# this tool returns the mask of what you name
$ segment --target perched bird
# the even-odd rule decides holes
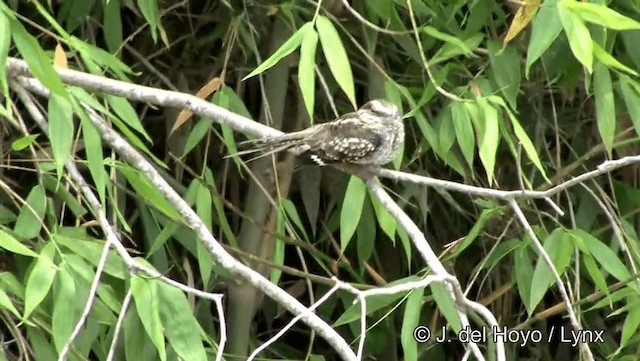
[[[365,104],[356,111],[345,114],[330,122],[315,125],[303,130],[273,137],[268,137],[251,141],[257,144],[257,150],[266,150],[268,154],[294,148],[298,154],[308,154],[311,159],[321,166],[332,163],[343,163],[365,165],[383,165],[393,160],[397,152],[404,141],[404,127],[398,107],[392,103],[381,99],[376,99]]]

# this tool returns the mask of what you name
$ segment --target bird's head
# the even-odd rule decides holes
[[[358,113],[365,112],[369,112],[373,115],[383,119],[394,121],[400,120],[401,115],[398,107],[394,104],[386,100],[382,99],[376,99],[368,102],[361,107],[358,111]]]

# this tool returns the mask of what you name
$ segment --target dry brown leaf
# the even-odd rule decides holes
[[[196,92],[195,96],[202,99],[205,99],[215,92],[219,90],[223,83],[221,77],[215,77],[206,84]],[[190,110],[186,109],[182,109],[178,115],[174,124],[171,130],[171,134],[172,133],[181,126],[188,121],[193,114]]]
[[[541,0],[521,0],[521,4],[515,15],[507,33],[503,41],[503,45],[505,45],[514,38],[531,22],[540,6]]]

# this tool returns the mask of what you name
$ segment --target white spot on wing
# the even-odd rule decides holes
[[[321,166],[325,166],[326,164],[320,157],[314,154],[310,155],[311,160],[317,164],[317,165]]]

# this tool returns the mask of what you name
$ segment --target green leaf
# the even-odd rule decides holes
[[[86,260],[95,267],[99,264],[99,261],[104,248],[104,241],[90,240],[85,239],[78,236],[64,235],[64,228],[59,234],[55,234],[54,238],[56,242],[68,249],[74,254],[77,255]],[[104,272],[109,275],[118,279],[125,279],[128,270],[123,260],[119,257],[115,251],[109,251],[106,264],[104,266]]]
[[[404,360],[411,361],[418,361],[418,354],[417,343],[414,336],[414,331],[419,324],[422,305],[422,301],[424,296],[424,288],[420,288],[412,290],[407,298],[403,318],[401,332],[401,342],[404,355]]]
[[[633,298],[637,298],[638,293],[630,287],[626,287],[621,289],[620,289],[611,293],[610,297],[601,300],[597,302],[590,307],[583,311],[588,312],[594,310],[601,309],[605,307],[611,308],[614,302],[618,302],[625,299],[629,297]]]
[[[482,211],[480,216],[472,228],[465,237],[463,242],[459,243],[454,252],[453,256],[457,255],[463,252],[467,247],[471,245],[478,236],[485,228],[488,222],[498,216],[502,215],[501,209],[497,207],[493,208],[487,208]]]
[[[350,62],[343,44],[336,29],[329,19],[323,16],[316,17],[316,26],[325,58],[333,75],[341,89],[344,91],[354,108],[356,107],[354,83]]]
[[[640,85],[632,86],[634,81],[624,76],[620,76],[620,87],[625,104],[630,117],[632,121],[637,134],[640,135],[640,94],[637,90],[640,86]]]
[[[50,60],[33,36],[31,36],[17,20],[10,19],[11,34],[13,38],[14,43],[22,57],[26,62],[31,72],[44,86],[48,88],[57,95],[67,97],[67,92],[58,74],[55,72]]]
[[[314,104],[315,98],[315,63],[318,35],[312,27],[307,27],[303,35],[303,38],[300,49],[300,58],[298,70],[298,80],[302,95],[309,117],[313,119]]]
[[[341,249],[345,250],[349,242],[354,234],[359,223],[366,194],[366,186],[358,176],[351,176],[346,191],[342,206],[340,217],[340,238]]]
[[[603,274],[597,265],[593,256],[587,252],[582,252],[581,258],[584,264],[586,269],[594,283],[603,294],[609,296],[610,294],[606,280]]]
[[[540,159],[537,153],[536,149],[528,135],[515,117],[510,117],[510,118],[514,132],[529,159],[530,159],[546,179],[546,173],[543,167]]]
[[[508,239],[510,240],[500,242],[490,253],[485,259],[481,269],[485,269],[490,271],[494,267],[507,255],[513,253],[515,254],[515,251],[522,246],[522,242],[517,239]]]
[[[401,245],[402,245],[404,252],[405,259],[408,265],[408,267],[411,267],[413,251],[413,247],[412,242],[406,232],[402,227],[398,227],[397,230],[398,237]]]
[[[37,138],[38,138],[39,134],[30,134],[23,137],[17,139],[11,143],[11,149],[15,151],[20,151],[32,145]]]
[[[285,212],[285,214],[289,220],[293,222],[298,228],[298,229],[304,233],[305,238],[308,238],[306,234],[305,228],[303,224],[300,216],[298,212],[295,204],[290,200],[285,198],[281,198],[280,201],[281,206]]]
[[[475,149],[475,142],[476,140],[469,112],[462,102],[455,102],[451,104],[450,110],[458,145],[469,167],[472,167],[474,159]]]
[[[72,47],[77,48],[80,53],[81,57],[87,68],[91,73],[102,76],[104,71],[99,67],[105,67],[114,72],[115,75],[122,80],[129,81],[127,74],[132,74],[133,72],[130,67],[125,64],[113,54],[112,54],[101,48],[72,36],[70,40]]]
[[[215,92],[211,100],[212,103],[248,118],[252,118],[251,114],[247,111],[245,105],[232,88],[223,84],[219,90]],[[187,145],[184,150],[185,154],[192,150],[199,142],[211,129],[212,120],[207,118],[201,118],[198,122],[189,135]],[[227,147],[232,158],[239,170],[243,169],[243,161],[237,154],[238,151],[234,136],[234,131],[226,124],[219,124],[221,129],[224,142]]]
[[[472,50],[465,42],[461,40],[457,37],[440,31],[432,26],[427,25],[419,29],[424,33],[436,39],[440,40],[453,46],[459,49],[460,53],[465,55],[468,57],[476,57]]]
[[[217,189],[215,182],[209,181],[209,177],[206,177],[205,179],[209,188],[215,196],[212,198],[216,213],[219,227],[221,227],[223,233],[227,240],[231,246],[236,247],[237,243],[235,234],[232,230],[227,218],[227,214],[223,205],[219,191]],[[207,169],[207,173],[211,170]],[[213,176],[210,178],[213,179]]]
[[[464,49],[459,46],[459,44],[455,44],[452,42],[448,42],[443,45],[436,53],[431,59],[429,63],[432,66],[436,64],[444,62],[450,59],[459,55],[467,55],[466,49],[474,49],[478,48],[484,39],[484,34],[480,33],[476,33],[467,38],[462,40],[464,45]]]
[[[632,31],[627,31],[617,34],[622,40],[624,45],[625,55],[635,67],[636,69],[640,68],[640,49],[637,45],[640,41],[640,30],[630,30]]]
[[[381,203],[378,198],[369,193],[369,198],[371,201],[376,215],[377,221],[380,227],[385,234],[389,237],[391,241],[395,241],[395,237],[397,226],[397,221],[395,217],[393,217]]]
[[[4,272],[0,272],[0,288],[15,295],[21,303],[24,299],[25,291],[25,287],[22,280],[18,280],[18,278],[13,274],[6,271],[2,271]]]
[[[619,281],[627,281],[631,276],[631,274],[624,264],[616,254],[614,251],[605,244],[590,234],[580,229],[571,230],[571,235],[579,239],[584,245],[586,249],[596,260],[602,267]]]
[[[21,207],[14,229],[17,236],[26,239],[32,239],[38,236],[42,227],[42,223],[46,208],[46,197],[43,185],[35,185],[25,200],[26,203]]]
[[[48,242],[42,250],[39,257],[30,273],[26,282],[24,312],[23,319],[27,319],[39,304],[44,300],[50,289],[57,271],[57,267],[53,264],[53,259],[55,252],[55,246],[53,242]]]
[[[370,201],[369,202],[366,198],[363,206],[359,224],[356,230],[356,241],[357,255],[359,262],[368,262],[375,248],[376,232],[376,222],[373,208]]]
[[[588,29],[580,17],[570,9],[566,7],[567,1],[563,1],[558,4],[558,9],[561,21],[569,42],[570,47],[575,57],[586,67],[588,72],[591,73],[593,65],[593,41]]]
[[[0,288],[0,308],[5,309],[9,311],[15,316],[18,318],[20,317],[20,313],[19,312],[13,303],[12,299],[9,296],[4,289]]]
[[[98,317],[100,321],[113,322],[117,321],[116,316],[122,309],[122,297],[120,293],[114,290],[109,282],[104,282],[99,284],[97,291],[98,298],[94,300],[94,306],[92,312],[92,316]],[[69,272],[72,275],[76,285],[76,290],[80,295],[89,293],[89,289],[96,276],[95,268],[78,255],[72,254],[64,254],[65,266],[68,266]],[[85,305],[84,300],[79,296],[83,303],[76,303],[76,310],[81,311]]]
[[[207,357],[200,336],[201,328],[194,316],[192,308],[183,292],[175,288],[164,283],[158,282],[158,294],[160,298],[160,315],[167,339],[179,357],[183,360],[206,361]]]
[[[633,75],[637,76],[638,74],[636,71],[628,67],[616,59],[609,53],[605,50],[596,42],[593,42],[593,48],[595,57],[602,63],[607,66],[621,70]]]
[[[280,237],[276,237],[274,244],[273,249],[272,261],[276,264],[281,266],[284,265],[285,255],[285,243]],[[283,206],[277,211],[276,226],[276,234],[284,234],[285,230],[286,217],[285,212]],[[282,274],[282,269],[277,267],[271,267],[270,276],[270,281],[274,284],[279,284],[280,278]]]
[[[111,120],[116,128],[121,131],[124,137],[129,143],[143,152],[152,160],[158,164],[163,166],[163,162],[150,151],[145,144],[134,132],[117,117],[110,117]]]
[[[64,19],[66,24],[65,28],[68,32],[72,32],[77,29],[79,25],[83,24],[90,15],[94,2],[90,1],[82,1],[78,2],[72,1],[62,3],[62,7],[59,12],[59,18]]]
[[[572,259],[574,247],[566,233],[563,228],[557,228],[544,240],[544,247],[545,251],[551,259],[557,273],[561,276]],[[555,278],[542,256],[539,256],[533,274],[531,286],[531,297],[527,309],[534,310],[546,293],[549,287],[555,282]]]
[[[6,66],[11,39],[10,20],[4,13],[0,8],[0,89],[3,94],[8,94],[8,84],[6,74]]]
[[[75,132],[72,116],[72,106],[70,101],[66,98],[52,93],[48,103],[48,115],[49,123],[48,134],[51,144],[52,150],[56,165],[57,174],[59,179],[62,175],[64,164],[71,155],[71,151]]]
[[[77,320],[77,300],[81,299],[80,296],[86,296],[77,294],[76,287],[73,276],[69,271],[67,267],[63,265],[56,274],[56,286],[54,291],[55,299],[51,318],[52,333],[55,347],[60,352],[67,342]]]
[[[479,143],[479,155],[486,172],[489,184],[492,184],[494,177],[494,172],[497,150],[499,143],[499,128],[498,113],[496,109],[484,99],[479,99],[477,103],[482,111],[482,121],[476,123],[476,127],[479,127],[478,132],[480,136]]]
[[[317,223],[320,204],[320,194],[319,190],[321,185],[321,171],[319,167],[309,167],[309,169],[299,173],[300,193],[304,207],[306,218],[308,219],[308,223],[311,228],[312,235],[316,233]]]
[[[131,289],[137,312],[145,331],[156,348],[162,361],[166,361],[167,357],[164,340],[163,329],[163,325],[160,316],[160,310],[165,307],[160,307],[160,301],[158,293],[158,281],[154,280],[150,280],[137,276],[131,277]]]
[[[103,160],[104,158],[102,144],[102,140],[95,126],[90,120],[84,109],[75,108],[75,112],[78,116],[80,120],[80,124],[82,131],[82,135],[85,146],[85,152],[89,170],[94,184],[100,200],[104,203],[105,199],[106,186],[109,182],[109,179],[104,167]]]
[[[148,336],[140,319],[137,314],[137,308],[134,302],[125,317],[123,341],[126,360],[143,360],[145,359],[156,360],[160,359],[157,351],[151,340]]]
[[[119,49],[123,42],[122,22],[120,8],[120,0],[109,0],[104,4],[103,23],[103,36],[108,49],[115,54]]]
[[[544,52],[548,49],[558,36],[562,29],[562,23],[559,15],[559,11],[557,5],[557,0],[547,0],[539,9],[537,14],[532,24],[531,36],[527,51],[527,56],[525,68],[525,75],[528,80],[529,76],[529,71],[532,64],[541,57]]]
[[[534,309],[530,307],[531,303],[530,301],[531,297],[531,285],[534,271],[531,258],[528,252],[528,247],[521,246],[514,252],[515,275],[518,293],[523,303],[527,309],[527,313],[532,316]]]
[[[512,109],[517,109],[517,98],[520,87],[521,76],[519,55],[517,50],[513,45],[508,45],[503,48],[501,43],[496,40],[491,40],[488,44],[489,55],[493,77],[503,95],[508,102]]]
[[[511,109],[509,109],[502,99],[496,96],[490,96],[488,99],[492,102],[502,107],[508,115],[512,125],[515,134],[523,148],[527,157],[531,160],[541,173],[546,180],[547,178],[546,173],[533,143]]]
[[[192,151],[195,147],[199,145],[201,141],[210,131],[212,125],[214,121],[208,118],[199,118],[195,123],[191,129],[187,137],[184,147],[182,156],[184,157]],[[231,149],[229,153],[232,153]]]
[[[147,133],[139,118],[137,113],[129,101],[121,97],[110,95],[105,95],[105,99],[107,100],[109,104],[120,119],[132,129],[136,130],[140,134],[144,136],[147,141],[153,143],[153,140]]]
[[[443,285],[444,284],[434,282],[430,284],[433,296],[439,309],[445,317],[448,322],[448,324],[455,332],[459,332],[462,328],[462,327],[458,312],[457,307],[454,301],[448,291]]]
[[[624,321],[622,329],[620,344],[620,349],[626,347],[629,343],[629,341],[632,337],[637,336],[638,332],[637,332],[640,325],[640,307],[636,304],[628,313]]]
[[[243,81],[247,79],[263,72],[273,66],[282,59],[297,49],[301,44],[303,40],[305,32],[307,31],[307,28],[313,27],[311,22],[306,23],[299,29],[279,48],[268,58],[250,73],[242,79]]]
[[[399,299],[406,297],[407,293],[402,293],[401,293],[367,296],[366,311],[366,315],[370,315],[374,312],[386,307],[393,308],[393,306],[402,301]],[[361,304],[349,302],[354,299],[349,296],[349,300],[347,300],[347,308],[343,314],[338,318],[332,326],[336,327],[350,323],[361,319]],[[387,286],[391,286],[407,282],[416,281],[420,279],[416,276],[411,276],[409,277],[403,278],[389,283]]]
[[[59,21],[54,18],[46,7],[40,4],[40,2],[33,2],[39,14],[50,24],[53,29],[57,32],[64,38],[68,38],[69,35],[65,28],[61,25]]]
[[[50,338],[49,332],[44,336],[44,330],[40,333],[40,328],[32,327],[27,328],[27,334],[30,345],[33,349],[33,359],[45,361],[54,361],[58,359],[58,354],[49,342]]]
[[[605,6],[597,4],[579,1],[569,1],[563,0],[562,5],[572,10],[584,20],[590,22],[604,26],[612,29],[619,30],[640,29],[640,23],[613,10]]]
[[[129,167],[128,165],[124,165],[119,169],[135,190],[138,195],[146,202],[159,210],[172,219],[177,220],[181,218],[181,217],[174,207],[164,196],[160,191],[148,182],[146,178],[134,169]]]
[[[13,236],[6,232],[0,229],[0,247],[9,251],[13,253],[36,258],[40,256],[39,255],[14,238]]]
[[[212,218],[213,204],[211,191],[200,182],[198,184],[196,202],[196,212],[198,216],[206,226],[209,231],[212,232]],[[196,242],[196,249],[198,262],[198,266],[203,285],[209,285],[210,278],[212,274],[213,265],[213,261],[209,252],[202,242]],[[210,169],[206,169],[207,174],[210,179],[213,177]]]
[[[449,153],[454,143],[456,137],[455,130],[451,113],[447,111],[443,111],[438,114],[438,116],[436,120],[439,127],[438,131],[439,131],[438,137],[440,150],[446,153]]]
[[[421,106],[414,99],[407,88],[398,84],[397,83],[397,88],[409,105],[411,111],[404,115],[404,120],[411,116],[415,117],[416,122],[423,136],[426,140],[428,145],[432,147],[436,153],[440,155],[444,158],[445,155],[439,153],[440,151],[438,147],[439,144],[436,133],[427,118],[421,110]]]
[[[157,0],[138,0],[137,4],[143,16],[150,26],[151,34],[153,41],[156,42],[157,40],[158,30],[160,27],[160,15]]]
[[[607,67],[599,62],[595,65],[594,72],[594,91],[596,110],[597,123],[599,132],[603,142],[610,156],[612,150],[615,133],[616,122],[615,105],[611,76]]]

